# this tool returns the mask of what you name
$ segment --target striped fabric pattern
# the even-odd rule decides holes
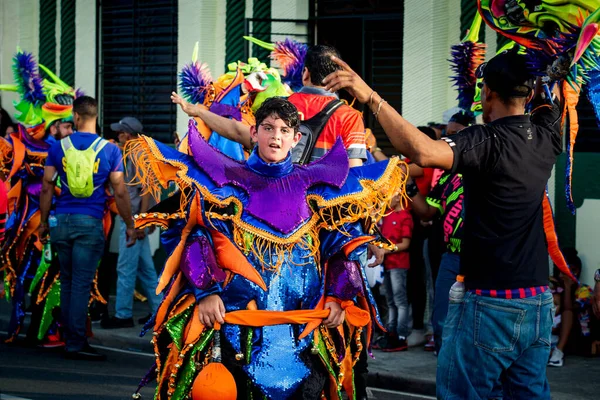
[[[533,297],[537,295],[545,292],[549,289],[548,286],[539,286],[535,287],[523,288],[500,290],[490,290],[474,289],[470,290],[470,292],[480,296],[489,297],[509,299],[515,299]]]
[[[2,213],[1,215],[0,213],[0,243],[4,240],[5,232],[6,217],[7,217],[6,213]]]

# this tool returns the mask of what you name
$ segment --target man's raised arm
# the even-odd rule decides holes
[[[434,141],[420,131],[414,126],[405,120],[400,114],[375,92],[343,61],[335,57],[331,57],[333,61],[343,68],[327,76],[323,82],[327,90],[334,92],[344,88],[360,102],[368,105],[383,128],[394,147],[402,154],[408,157],[420,167],[436,167],[448,170],[452,169],[453,159],[453,152],[448,144],[443,141]]]
[[[198,117],[204,121],[211,130],[226,138],[239,143],[247,149],[252,149],[252,144],[250,132],[250,127],[238,121],[223,117],[210,111],[203,105],[198,104],[196,105],[189,103],[175,92],[172,92],[171,99],[174,104],[179,104],[182,110],[190,117]]]

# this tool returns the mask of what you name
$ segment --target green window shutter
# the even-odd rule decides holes
[[[271,42],[271,21],[254,21],[253,24],[252,35],[256,38],[266,42]],[[271,0],[253,0],[253,18],[258,19],[271,19],[271,8],[272,4]],[[268,63],[268,59],[270,51],[254,44],[252,54],[257,58],[263,62]]]
[[[245,41],[243,38],[245,31],[245,0],[227,0],[226,19],[226,46],[225,69],[227,71],[227,63],[244,59],[244,52]]]
[[[61,0],[61,24],[60,69],[60,76],[63,81],[72,86],[74,86],[75,76],[75,36],[76,32],[75,21],[76,0]]]
[[[40,0],[39,5],[40,10],[39,17],[39,63],[47,67],[52,71],[56,71],[56,21],[57,15],[56,10],[57,4],[57,0]]]

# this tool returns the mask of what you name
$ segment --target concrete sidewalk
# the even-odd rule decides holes
[[[420,394],[435,396],[435,388],[436,358],[433,353],[424,351],[422,347],[414,347],[405,352],[387,353],[379,351],[374,351],[374,359],[369,359],[369,386]],[[551,387],[553,399],[562,400],[577,400],[600,399],[600,358],[567,357],[563,368],[548,368],[548,377]],[[92,325],[94,337],[90,339],[90,344],[117,348],[137,352],[154,353],[150,342],[151,332],[144,337],[139,336],[142,326],[137,324],[137,320],[147,315],[148,311],[148,304],[134,301],[134,319],[136,327],[105,330],[97,322]],[[0,331],[6,331],[10,315],[10,304],[0,299]],[[110,300],[114,305],[114,297]],[[21,332],[25,332],[26,326]]]

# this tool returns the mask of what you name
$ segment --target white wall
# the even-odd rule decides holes
[[[308,0],[276,0],[272,2],[272,8],[271,13],[273,19],[300,19],[307,20],[309,16],[309,5]],[[272,23],[272,32],[281,32],[301,34],[307,34],[308,27],[307,24],[297,24],[280,22]],[[272,35],[272,41],[283,40],[288,36],[280,35]],[[305,37],[296,37],[297,40],[301,40]]]
[[[179,0],[178,7],[178,73],[184,65],[190,61],[195,43],[200,41],[198,57],[199,61],[208,63],[214,79],[224,73],[225,53],[225,35],[226,1],[202,0]],[[177,130],[181,136],[187,132],[188,117],[178,107],[177,116]]]
[[[600,200],[596,199],[585,199],[582,206],[577,209],[576,220],[576,247],[579,256],[582,260],[583,266],[580,280],[588,285],[593,286],[594,282],[593,277],[595,270],[600,267],[600,247],[598,243],[598,227],[600,227]]]
[[[450,46],[460,42],[459,20],[460,16],[460,0],[441,1],[431,0],[406,0],[404,16],[403,93],[403,104],[402,109],[404,117],[413,124],[418,125],[425,124],[430,121],[440,121],[444,111],[456,105],[456,92],[452,89],[449,79],[450,73],[448,59],[450,55]]]
[[[18,45],[23,51],[32,52],[37,58],[39,42],[39,2],[36,0],[21,0],[17,1],[1,0],[0,3],[0,83],[5,84],[10,84],[14,83],[12,70],[12,59]],[[15,93],[1,91],[0,94],[0,105],[8,110],[12,117],[15,112],[12,102],[18,101],[19,96]]]
[[[97,38],[96,31],[96,21],[97,13],[96,2],[87,0],[76,0],[76,17],[75,15],[76,31],[75,66],[75,88],[81,88],[85,94],[94,97],[96,96],[97,57],[96,50],[96,42]]]

